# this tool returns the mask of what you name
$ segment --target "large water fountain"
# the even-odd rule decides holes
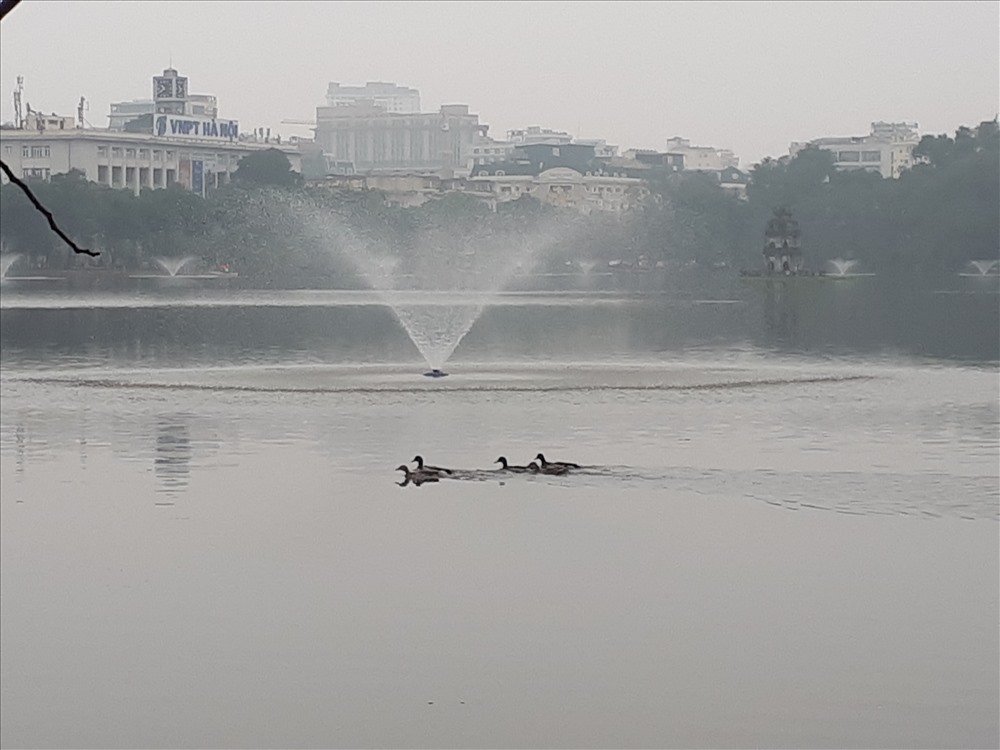
[[[530,270],[551,249],[580,230],[580,224],[563,216],[529,220],[465,212],[431,214],[431,220],[402,230],[380,227],[378,231],[326,211],[299,205],[295,211],[308,224],[314,237],[349,260],[376,292],[383,303],[390,308],[432,371],[425,374],[442,377],[444,365],[487,306],[493,302],[517,272]]]

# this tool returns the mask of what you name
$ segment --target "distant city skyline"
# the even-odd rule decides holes
[[[107,126],[110,102],[151,97],[150,78],[171,65],[189,78],[192,92],[218,96],[219,117],[237,119],[243,132],[264,126],[284,135],[309,135],[308,127],[282,124],[282,120],[312,120],[325,101],[330,81],[352,86],[382,80],[419,90],[422,110],[435,112],[441,104],[464,103],[501,139],[508,130],[536,125],[629,148],[665,149],[667,140],[678,135],[700,145],[732,150],[746,169],[767,156],[783,156],[793,142],[831,136],[865,135],[873,121],[916,121],[922,133],[940,133],[995,117],[1000,106],[1000,59],[997,48],[1000,6],[995,2],[903,3],[398,3],[72,2],[25,0],[0,25],[0,121],[13,120],[12,94],[18,74],[25,77],[25,101],[35,109],[73,116],[81,95],[89,101],[86,119],[97,128]]]

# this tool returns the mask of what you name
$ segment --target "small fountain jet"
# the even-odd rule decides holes
[[[16,253],[6,254],[0,255],[0,279],[5,279],[10,268],[21,256],[20,254]]]

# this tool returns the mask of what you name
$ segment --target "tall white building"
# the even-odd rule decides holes
[[[898,178],[903,171],[922,161],[912,153],[920,141],[917,122],[903,122],[893,123],[880,121],[871,123],[870,133],[864,136],[824,137],[805,142],[793,142],[789,148],[789,154],[794,157],[804,148],[812,146],[831,152],[834,156],[836,169],[845,171],[862,170],[880,173],[883,178]]]
[[[343,85],[337,82],[329,82],[326,96],[327,106],[332,107],[373,106],[390,113],[403,114],[420,113],[420,95],[417,89],[398,85],[390,82],[368,82],[363,86],[355,86]]]

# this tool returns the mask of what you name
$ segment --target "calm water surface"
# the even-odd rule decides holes
[[[999,743],[998,379],[991,339],[997,296],[927,295],[940,312],[933,330],[901,332],[893,305],[874,301],[867,325],[838,297],[818,311],[745,295],[662,299],[616,295],[513,295],[483,314],[438,381],[422,378],[419,358],[390,314],[364,295],[280,293],[251,296],[65,296],[3,291],[0,386],[1,738],[4,747],[991,747]],[[499,454],[523,464],[539,453],[588,465],[566,477],[522,477],[492,471]],[[470,472],[423,487],[398,487],[394,468],[416,455]]]

